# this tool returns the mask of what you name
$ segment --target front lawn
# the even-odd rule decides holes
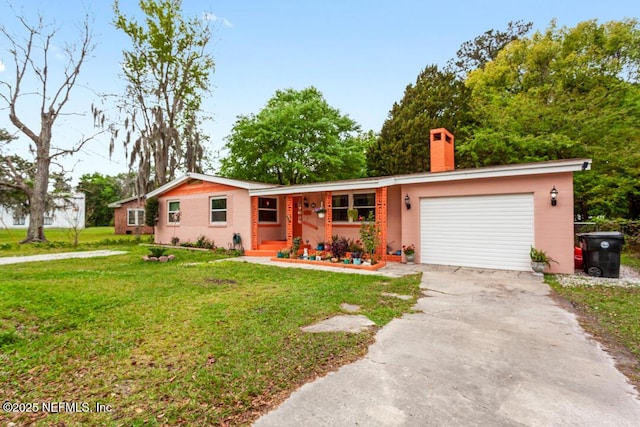
[[[137,239],[135,235],[115,235],[113,227],[91,227],[80,231],[78,238],[78,246],[74,246],[74,235],[73,230],[63,229],[45,229],[45,236],[49,242],[30,244],[19,244],[26,236],[26,229],[0,229],[0,257],[15,256],[21,256],[45,253],[64,252],[79,250],[92,250],[135,245],[141,242],[150,242],[150,235],[142,235]]]
[[[362,313],[381,326],[410,309],[415,302],[380,295],[382,291],[419,296],[419,275],[400,279],[262,266],[235,261],[209,262],[216,254],[173,249],[176,259],[168,263],[147,263],[140,259],[147,249],[133,246],[130,254],[112,257],[10,265],[1,267],[0,288],[0,402],[39,403],[39,412],[16,414],[0,413],[0,421],[39,425],[237,425],[249,423],[300,385],[361,356],[372,341],[374,331],[357,334],[335,333],[308,334],[300,332],[300,327],[341,313],[340,303],[360,304]],[[42,404],[52,402],[64,402],[58,414],[44,413]],[[102,404],[105,412],[96,412],[96,404]]]

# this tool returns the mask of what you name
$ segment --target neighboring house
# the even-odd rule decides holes
[[[470,169],[454,170],[454,136],[445,129],[435,129],[430,132],[431,172],[414,174],[284,186],[242,181],[201,174],[190,173],[147,194],[146,198],[157,197],[159,201],[159,217],[155,232],[156,243],[170,243],[175,237],[181,241],[195,241],[201,234],[222,247],[232,243],[234,235],[239,234],[247,255],[273,255],[277,249],[291,246],[294,236],[299,236],[313,247],[337,235],[359,239],[360,221],[350,222],[346,211],[356,209],[361,218],[372,212],[380,228],[380,254],[389,261],[400,261],[402,257],[387,254],[413,243],[416,248],[416,262],[509,270],[530,270],[529,250],[531,246],[544,250],[559,263],[551,265],[550,272],[574,273],[573,246],[573,173],[590,168],[591,159],[576,159]],[[322,206],[327,210],[323,219],[313,209]],[[557,189],[557,203],[552,204],[550,192]]]
[[[44,228],[59,228],[82,229],[85,227],[85,195],[81,193],[56,196],[53,197],[54,208],[44,213]],[[29,222],[29,214],[0,207],[0,226],[4,228],[19,229],[24,229],[28,228]]]
[[[115,234],[153,234],[153,227],[145,225],[145,197],[134,196],[129,198],[110,203],[108,207],[115,209],[114,214],[114,222]]]

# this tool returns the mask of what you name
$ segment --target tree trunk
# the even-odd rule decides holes
[[[43,112],[41,130],[36,152],[36,171],[33,191],[30,196],[29,203],[30,215],[26,238],[21,243],[39,242],[43,242],[47,241],[44,232],[44,215],[46,208],[46,201],[48,188],[50,165],[51,160],[49,156],[52,124],[51,115]]]

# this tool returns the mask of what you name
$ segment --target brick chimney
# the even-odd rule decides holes
[[[430,172],[437,172],[450,171],[455,168],[454,159],[454,136],[444,128],[439,128],[430,130]]]

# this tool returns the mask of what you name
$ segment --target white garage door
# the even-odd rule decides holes
[[[421,262],[429,264],[451,265],[486,268],[516,270],[530,270],[529,250],[534,241],[533,194],[425,198],[420,200],[421,216]]]

